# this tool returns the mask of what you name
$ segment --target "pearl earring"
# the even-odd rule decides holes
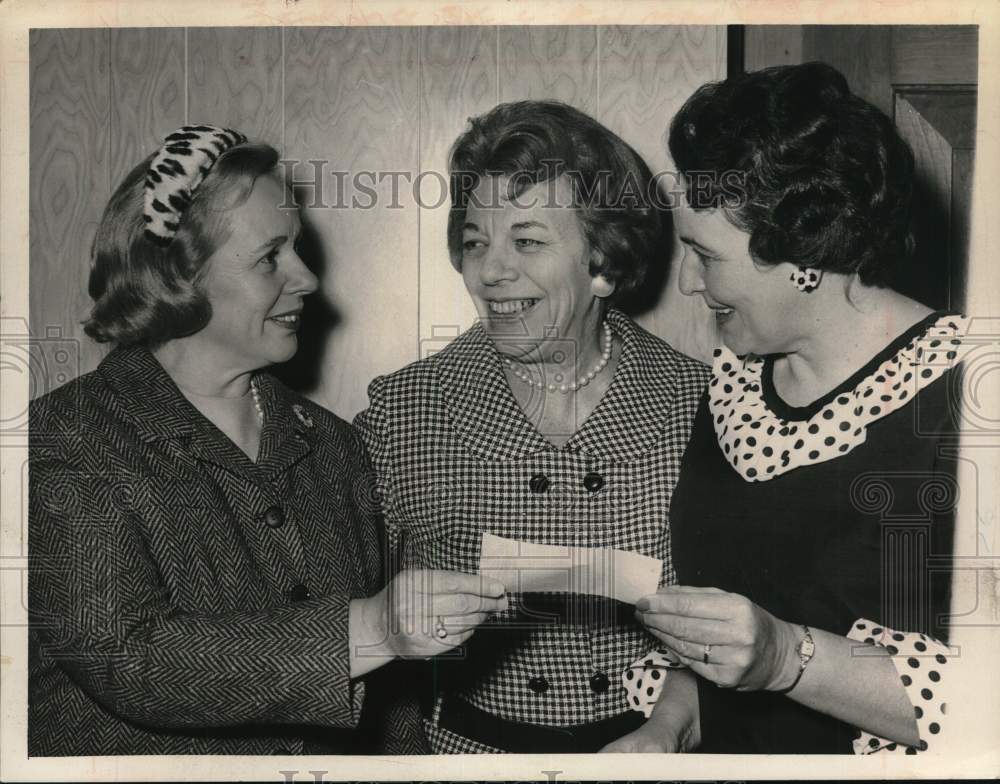
[[[603,275],[598,275],[592,278],[590,286],[593,295],[600,298],[605,298],[611,295],[614,291],[616,286],[615,282],[609,280]]]

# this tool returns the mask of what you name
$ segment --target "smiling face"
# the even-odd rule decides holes
[[[495,194],[506,194],[506,178],[482,178],[472,195],[464,222],[462,268],[463,279],[484,325],[502,352],[521,356],[527,343],[538,346],[553,337],[578,341],[577,346],[591,346],[597,339],[603,308],[600,300],[592,294],[589,267],[592,252],[576,209],[565,205],[571,204],[569,184],[563,179],[531,186],[513,200],[497,199]]]
[[[808,318],[810,304],[790,281],[788,276],[798,268],[788,262],[771,265],[754,263],[749,250],[750,234],[732,225],[720,209],[693,210],[684,202],[675,213],[675,228],[684,247],[679,279],[680,289],[687,295],[700,294],[708,307],[714,311],[721,336],[726,345],[738,355],[750,353],[759,355],[794,352],[799,340],[807,331],[803,322]]]
[[[317,289],[317,280],[295,252],[294,243],[302,227],[297,210],[279,208],[286,196],[283,184],[273,175],[257,178],[248,200],[228,213],[229,239],[206,261],[206,272],[200,284],[212,307],[212,315],[208,324],[191,338],[217,363],[216,368],[242,372],[289,360],[297,350],[297,333],[304,297]]]

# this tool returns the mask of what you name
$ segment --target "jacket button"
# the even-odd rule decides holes
[[[602,489],[605,483],[605,481],[602,475],[597,473],[592,472],[585,475],[583,481],[584,486],[590,493],[595,493]]]
[[[529,688],[536,694],[543,694],[549,689],[549,683],[545,677],[535,676],[530,679],[528,683]]]
[[[289,596],[292,601],[302,601],[307,600],[311,597],[309,590],[305,584],[297,584],[290,589]]]
[[[285,521],[285,517],[280,507],[276,506],[272,506],[265,511],[264,516],[264,522],[267,527],[273,529],[281,528]]]
[[[550,482],[547,476],[543,474],[535,474],[529,481],[529,487],[531,491],[536,494],[541,494],[546,492],[550,486]]]
[[[592,675],[589,680],[591,689],[596,693],[602,693],[607,691],[610,685],[609,677],[605,673],[599,672]]]

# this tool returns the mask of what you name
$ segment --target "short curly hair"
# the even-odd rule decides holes
[[[469,198],[483,176],[509,176],[514,197],[533,185],[565,176],[571,185],[573,204],[581,219],[586,239],[591,247],[599,251],[600,259],[591,260],[589,271],[592,276],[602,275],[616,284],[611,300],[619,302],[643,283],[652,264],[666,262],[669,256],[669,233],[666,213],[657,196],[657,182],[641,156],[616,134],[580,110],[558,101],[527,100],[500,104],[487,113],[471,119],[469,128],[459,136],[452,148],[449,165],[451,206],[447,236],[452,266],[461,271],[463,226]]]
[[[836,273],[856,274],[865,285],[887,285],[913,249],[910,220],[914,173],[913,153],[883,112],[850,92],[844,75],[826,63],[814,62],[799,65],[771,67],[702,86],[686,102],[669,127],[669,150],[678,169],[685,178],[686,197],[693,208],[724,208],[731,223],[750,234],[750,253],[760,264],[786,262]],[[739,187],[734,189],[732,174],[739,174]]]
[[[247,199],[258,177],[277,172],[278,152],[264,144],[241,144],[223,152],[195,192],[171,244],[162,248],[145,237],[144,204],[144,182],[153,154],[134,168],[114,192],[103,214],[92,246],[89,293],[94,303],[89,319],[84,323],[85,332],[96,341],[117,344],[154,346],[197,332],[207,324],[211,316],[211,305],[199,285],[207,260],[230,238],[226,213]]]

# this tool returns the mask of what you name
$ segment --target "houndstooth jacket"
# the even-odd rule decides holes
[[[663,559],[662,584],[673,583],[668,516],[671,496],[699,397],[708,380],[708,368],[676,351],[614,309],[606,317],[624,344],[614,378],[600,405],[561,449],[542,438],[520,410],[507,384],[498,355],[480,324],[476,325],[438,353],[370,384],[370,407],[356,419],[377,471],[384,513],[403,566],[478,572],[482,532],[541,544],[617,548]],[[434,753],[492,751],[437,725],[436,717],[445,694],[454,694],[485,711],[508,720],[556,726],[591,723],[629,710],[619,676],[631,662],[659,644],[632,617],[631,607],[600,606],[587,608],[537,606],[513,595],[510,611],[494,616],[456,657],[438,657],[423,687],[425,701],[434,705],[426,728]]]
[[[33,402],[30,409],[29,578],[29,754],[35,756],[146,754],[241,754],[359,752],[419,753],[426,750],[418,706],[383,702],[393,664],[358,682],[349,678],[348,605],[351,598],[369,595],[381,586],[379,516],[363,446],[354,428],[263,374],[257,376],[265,415],[260,461],[256,465],[191,406],[153,356],[143,348],[115,349],[98,369]]]

